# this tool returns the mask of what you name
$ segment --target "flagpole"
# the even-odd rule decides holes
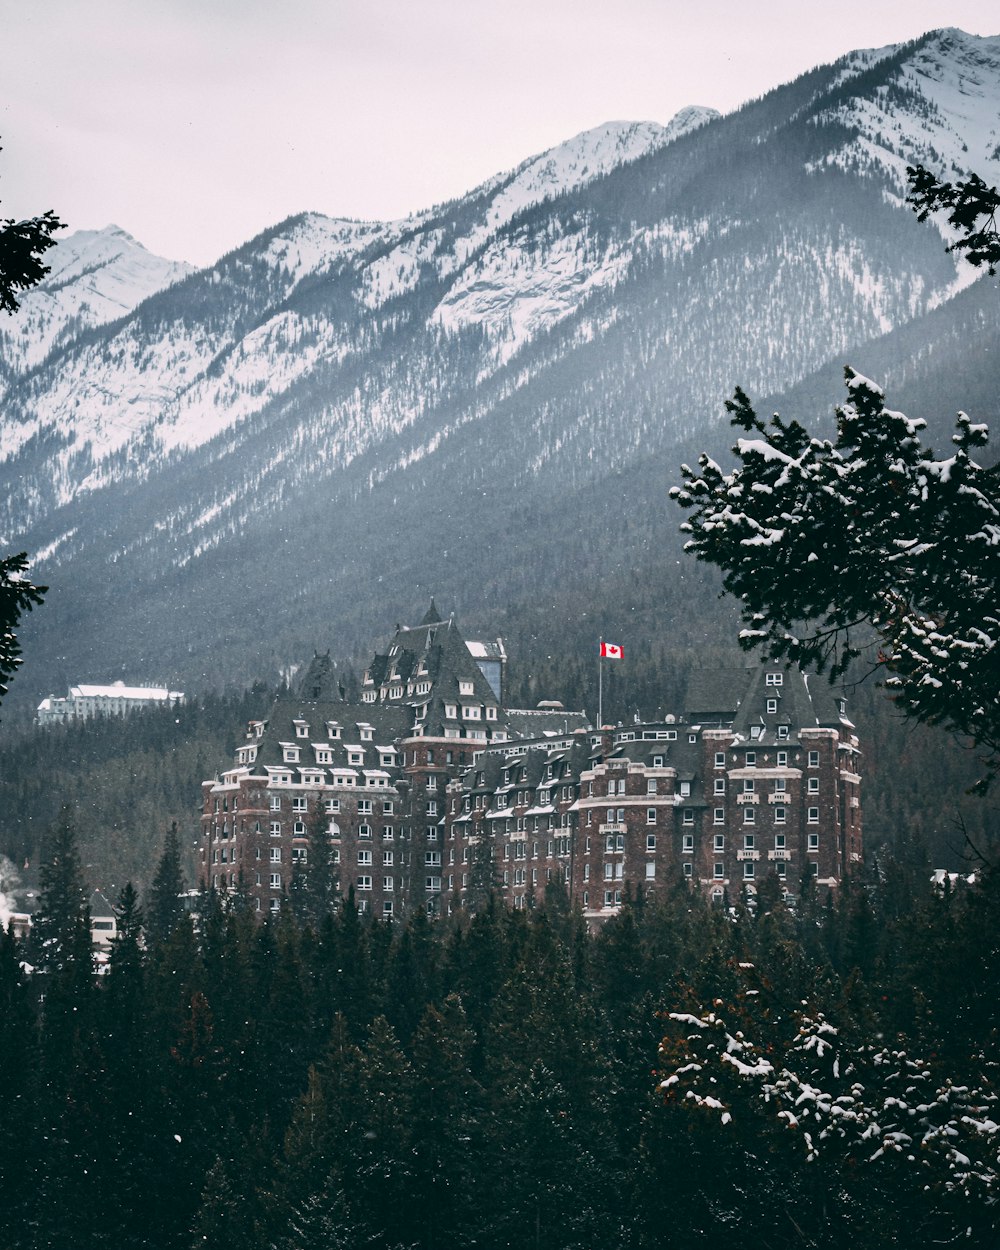
[[[603,635],[599,640],[598,658],[599,678],[599,696],[598,719],[597,728],[599,732],[602,729],[603,721],[603,667],[601,662],[603,649]]]

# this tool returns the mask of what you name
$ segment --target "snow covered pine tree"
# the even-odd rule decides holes
[[[838,676],[867,648],[884,668],[896,702],[912,717],[966,734],[988,750],[990,775],[1000,769],[1000,480],[995,469],[979,466],[969,454],[987,441],[987,429],[959,413],[954,454],[940,459],[918,439],[923,423],[886,408],[880,387],[847,368],[848,403],[837,409],[837,440],[813,439],[800,424],[775,416],[765,426],[740,389],[727,404],[733,425],[746,432],[734,449],[742,464],[729,474],[703,454],[697,471],[681,466],[685,484],[670,493],[693,514],[683,527],[692,537],[686,548],[723,570],[725,588],[743,601],[741,644]]]

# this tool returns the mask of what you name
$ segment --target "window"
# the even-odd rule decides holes
[[[788,761],[788,756],[787,751],[777,751],[776,762],[778,767],[787,767]]]
[[[441,855],[440,851],[425,851],[425,866],[441,866]]]
[[[783,879],[786,877],[787,869],[787,865],[785,860],[781,859],[776,861],[775,866],[776,875],[779,879]]]
[[[750,726],[750,735],[752,740],[758,740],[762,737],[763,725],[755,724]]]
[[[713,788],[714,794],[718,795],[725,794],[726,790],[726,778],[718,777],[714,779]]]
[[[658,768],[663,768],[663,756],[653,756],[653,767]]]
[[[688,736],[688,740],[689,744],[694,744],[698,742],[698,738],[696,733],[690,733]]]
[[[720,825],[725,823],[725,808],[715,808],[713,812],[713,824]]]
[[[786,790],[786,779],[781,777],[774,779],[773,790],[775,794],[784,794]]]
[[[296,821],[293,825],[293,836],[298,837],[302,837],[306,835],[306,830],[304,822],[300,821]]]
[[[280,796],[272,795],[269,802],[270,810],[273,811],[279,811],[281,808],[281,800]]]
[[[271,836],[281,836],[281,826],[280,821],[270,821],[270,832]]]
[[[383,815],[393,815],[393,805],[392,801],[383,801],[382,808]]]
[[[358,875],[357,880],[356,887],[358,891],[370,891],[372,887],[372,879],[370,875]]]
[[[693,853],[694,849],[694,838],[693,834],[684,834],[682,840],[682,849],[684,853]]]
[[[605,862],[604,867],[604,878],[607,880],[612,880],[614,875],[614,865],[610,862]]]
[[[655,872],[656,868],[655,861],[650,860],[646,862],[645,869],[645,876],[647,880],[651,880],[655,879]]]
[[[682,823],[685,825],[692,825],[694,822],[694,812],[692,808],[683,808]]]
[[[393,900],[385,900],[382,905],[383,915],[387,917],[391,917],[393,913]]]
[[[717,853],[723,852],[725,847],[725,836],[722,834],[716,834],[713,838],[713,850]]]
[[[689,862],[685,862],[683,865],[683,875],[685,878],[689,878],[693,877],[693,864]]]
[[[300,812],[307,810],[307,800],[305,796],[294,796],[292,802],[292,807],[293,811]]]
[[[745,778],[743,781],[743,789],[744,793],[753,793],[755,790],[755,780],[751,778]]]
[[[787,740],[789,733],[789,726],[786,724],[780,724],[777,728],[777,736],[778,740]]]
[[[387,893],[394,891],[394,878],[391,876],[383,876],[383,891]]]
[[[689,797],[691,793],[691,785],[690,781],[681,781],[679,785],[679,792],[682,797]]]
[[[778,687],[783,686],[783,674],[780,672],[767,672],[765,680],[767,686]]]
[[[358,837],[362,839],[372,839],[372,826],[366,823],[364,823],[359,825],[358,833]]]
[[[774,843],[776,851],[785,849],[786,843],[786,839],[783,833],[775,834]]]
[[[813,768],[819,767],[819,752],[815,750],[810,750],[808,753],[808,767]]]
[[[646,851],[655,851],[656,847],[656,834],[647,834],[646,841]]]
[[[724,862],[715,861],[713,865],[713,878],[718,880],[720,879],[724,879]]]
[[[810,777],[808,780],[808,794],[819,794],[819,777]]]
[[[390,849],[382,851],[382,862],[384,866],[391,866],[394,861],[394,852]]]
[[[438,874],[434,876],[427,876],[425,880],[426,888],[429,891],[436,892],[441,890],[441,878]]]
[[[819,823],[819,807],[809,807],[807,813],[807,823]]]
[[[786,820],[786,807],[778,805],[774,809],[774,824],[783,824]]]
[[[809,833],[807,841],[807,850],[811,852],[817,852],[819,849],[819,837],[818,833]]]
[[[654,779],[647,779],[647,795],[655,795],[657,792],[657,781]]]
[[[333,798],[327,798],[324,802],[325,811],[330,814],[338,813],[340,809],[340,803],[339,799]]]
[[[372,853],[371,849],[359,849],[357,853],[357,861],[360,866],[370,866],[372,863]]]
[[[744,808],[743,817],[743,823],[748,825],[756,823],[756,809],[749,805]]]
[[[271,847],[269,857],[270,862],[275,863],[281,863],[281,847]]]
[[[755,866],[754,861],[750,860],[743,861],[743,875],[744,879],[753,879],[755,875]]]
[[[750,767],[756,765],[756,752],[752,751],[748,751],[746,754],[745,761],[746,766]]]
[[[650,808],[647,808],[646,815],[646,823],[649,825],[655,825],[657,818],[657,810],[654,806]]]
[[[766,710],[768,714],[773,714],[777,713],[778,707],[778,702],[776,698],[768,698],[766,701]]]
[[[725,768],[725,752],[716,752],[714,759],[714,768]]]
[[[275,889],[281,889],[281,877],[280,873],[271,873],[269,878],[270,888]]]

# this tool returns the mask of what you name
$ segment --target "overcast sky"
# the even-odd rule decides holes
[[[975,34],[1000,34],[1000,9],[995,0],[844,0],[830,6],[806,0],[383,0],[0,0],[0,214],[20,218],[53,207],[73,229],[119,224],[157,254],[204,264],[292,213],[308,210],[359,218],[395,218],[457,195],[527,157],[606,120],[667,120],[687,103],[725,111],[849,50],[904,41],[939,26],[955,25]]]

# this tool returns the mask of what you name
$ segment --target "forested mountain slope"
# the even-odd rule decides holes
[[[933,222],[921,226],[903,201],[907,161],[997,178],[1000,42],[945,30],[905,46],[855,54],[810,73],[723,118],[695,109],[665,127],[619,123],[592,130],[455,200],[398,223],[355,223],[304,215],[284,223],[144,302],[117,322],[79,332],[10,384],[0,435],[3,544],[36,553],[36,573],[52,590],[24,632],[27,662],[4,709],[9,718],[73,680],[156,677],[188,690],[270,678],[320,645],[344,656],[365,653],[389,621],[410,616],[433,590],[455,605],[470,630],[492,629],[499,609],[563,612],[585,598],[590,622],[613,631],[621,615],[621,589],[653,570],[658,594],[646,637],[677,636],[714,611],[704,579],[684,566],[665,492],[679,462],[703,446],[723,452],[722,402],[737,382],[756,395],[781,393],[831,362],[871,372],[887,333],[912,330],[906,376],[935,372],[980,294]],[[964,372],[973,397],[989,364],[975,358]],[[977,343],[995,333],[984,297]],[[827,412],[840,391],[809,399]]]

